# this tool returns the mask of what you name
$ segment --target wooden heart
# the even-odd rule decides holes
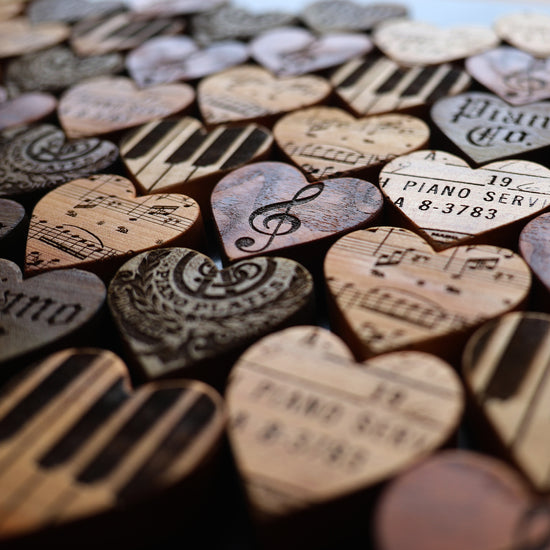
[[[118,149],[112,142],[96,139],[67,140],[63,132],[55,126],[43,124],[16,131],[7,131],[0,135],[0,156],[2,160],[0,167],[0,196],[14,196],[48,190],[68,181],[100,171],[112,165],[118,159]]]
[[[130,53],[126,59],[126,64],[129,74],[137,83],[141,87],[164,83],[197,79],[245,62],[248,58],[248,48],[244,43],[236,41],[228,41],[217,43],[202,49],[198,47],[194,40],[185,36],[170,36],[151,39]]]
[[[57,109],[57,100],[53,95],[39,92],[30,92],[18,96],[13,99],[0,103],[0,130],[33,123],[45,118],[52,114]]]
[[[550,451],[546,437],[550,412],[547,396],[549,389],[547,374],[550,363],[550,316],[542,313],[523,312],[510,314],[484,324],[470,339],[464,350],[463,359],[463,372],[466,383],[478,410],[487,421],[502,447],[503,453],[515,463],[538,491],[548,492],[550,485],[548,470]]]
[[[550,289],[550,214],[542,214],[531,221],[524,227],[519,236],[519,251],[536,276],[549,291]]]
[[[9,20],[16,16],[21,14],[25,8],[26,0],[0,0],[0,21]]]
[[[328,245],[331,239],[350,231],[368,225],[380,214],[383,206],[382,195],[372,183],[353,178],[330,179],[310,184],[297,169],[279,162],[264,162],[249,165],[234,171],[219,181],[212,192],[212,210],[225,257],[231,261],[249,256],[291,249],[301,245],[315,246],[314,255],[319,256],[319,245]],[[301,246],[300,253],[301,259],[306,251]]]
[[[366,53],[372,49],[372,44],[366,35],[357,33],[326,34],[317,38],[307,30],[297,27],[284,27],[265,32],[253,39],[250,45],[250,51],[253,58],[260,64],[274,73],[280,75],[300,75],[335,66],[347,61],[352,58]]]
[[[455,96],[441,99],[434,104],[431,110],[432,119],[446,137],[477,164],[503,158],[524,155],[550,145],[550,135],[548,131],[550,120],[550,102],[541,102],[519,107],[511,106],[491,94],[479,92],[469,92]]]
[[[191,25],[193,37],[202,44],[221,40],[236,39],[248,39],[268,30],[275,28],[294,24],[296,20],[294,14],[274,11],[251,12],[241,7],[229,4],[222,6],[214,11],[192,16]]]
[[[208,133],[199,121],[190,117],[152,122],[138,129],[123,139],[120,147],[121,155],[127,167],[143,193],[155,193],[169,191],[181,191],[199,201],[205,211],[209,203],[211,190],[217,181],[226,173],[248,162],[264,158],[270,151],[273,139],[268,130],[255,124],[226,126],[218,126]]]
[[[28,226],[28,219],[24,207],[17,202],[7,199],[0,198],[0,258],[5,258],[13,261],[19,263],[22,257],[23,244],[25,240]]]
[[[18,90],[25,91],[61,91],[85,79],[100,76],[114,74],[124,69],[124,61],[121,55],[117,53],[106,54],[101,56],[78,57],[67,46],[58,46],[39,52],[25,55],[14,60],[8,65],[6,72],[6,80],[10,87],[14,87]]]
[[[259,120],[277,116],[290,111],[323,102],[331,94],[331,86],[325,79],[312,75],[297,77],[277,78],[264,69],[250,65],[232,68],[215,75],[204,78],[198,83],[197,94],[198,104],[202,115],[207,123],[212,124],[238,121]]]
[[[547,500],[538,497],[532,493],[517,473],[500,461],[485,455],[463,450],[453,450],[438,454],[396,479],[382,495],[378,503],[374,522],[376,546],[378,550],[440,550],[444,548],[448,550],[526,549],[545,548],[550,532],[550,508]]]
[[[368,31],[386,19],[403,18],[407,16],[408,12],[406,5],[387,3],[371,3],[363,5],[347,0],[319,0],[308,4],[302,12],[301,17],[309,28],[321,33],[336,31]]]
[[[86,348],[65,350],[49,357],[17,379],[3,392],[0,413],[2,472],[0,480],[3,489],[0,496],[0,541],[8,547],[10,541],[43,544],[49,547],[81,546],[83,537],[88,548],[106,543],[105,530],[109,531],[109,544],[126,546],[130,540],[142,539],[150,522],[157,523],[176,501],[181,509],[177,520],[179,528],[183,519],[197,503],[192,489],[205,488],[198,478],[201,469],[209,475],[213,472],[204,468],[217,455],[226,421],[223,401],[216,391],[204,384],[194,381],[174,381],[161,384],[149,384],[132,391],[126,366],[113,352]],[[136,513],[141,506],[147,506],[147,520],[143,526],[136,525]]]
[[[64,93],[59,102],[58,113],[61,124],[69,137],[78,137],[104,134],[138,125],[175,114],[187,108],[194,101],[194,90],[186,84],[171,84],[154,86],[144,90],[139,90],[131,79],[123,77],[98,77],[74,86]]]
[[[430,136],[430,129],[421,119],[401,114],[388,114],[357,119],[346,112],[337,108],[320,106],[302,110],[286,115],[277,122],[273,129],[273,133],[278,145],[291,160],[311,179],[317,180],[332,176],[353,174],[380,165],[395,157],[426,146]]]
[[[226,2],[226,0],[124,0],[125,4],[132,10],[140,14],[157,17],[158,16],[184,15],[202,12],[206,12],[215,9]]]
[[[71,37],[71,47],[79,56],[99,55],[115,51],[129,50],[137,47],[147,40],[159,36],[179,34],[184,28],[184,23],[178,19],[168,18],[144,18],[128,12],[120,12],[101,18],[89,18],[75,24]]]
[[[29,4],[28,13],[29,19],[34,23],[46,21],[60,21],[69,23],[73,23],[88,17],[99,17],[123,8],[124,6],[123,1],[107,0],[34,0]]]
[[[441,28],[420,21],[404,20],[397,20],[384,22],[376,28],[373,34],[373,41],[380,50],[399,64],[407,66],[426,65],[433,65],[452,61],[471,56],[497,46],[499,42],[498,38],[491,29],[480,26],[465,26],[450,28]]]
[[[519,49],[538,57],[543,58],[550,56],[550,15],[542,13],[509,13],[497,19],[494,24],[495,30],[499,37]]]
[[[90,324],[105,301],[106,287],[96,275],[82,270],[65,270],[39,275],[23,281],[19,267],[11,261],[0,259],[0,363],[21,359],[32,353],[44,348],[63,344],[65,338]]]
[[[455,95],[464,91],[470,86],[471,80],[465,72],[449,64],[434,66],[405,68],[377,52],[372,52],[369,56],[353,59],[334,71],[330,78],[337,94],[357,116],[409,110],[433,104],[438,98]]]
[[[230,418],[229,438],[239,472],[244,479],[247,494],[254,512],[260,519],[289,515],[361,490],[368,489],[400,472],[446,442],[457,427],[463,408],[463,393],[459,379],[450,366],[437,357],[419,352],[399,352],[357,364],[334,335],[318,327],[293,327],[268,336],[247,350],[232,369],[226,394]]]
[[[547,208],[550,203],[550,170],[539,164],[521,160],[498,161],[473,170],[460,158],[443,151],[431,151],[423,150],[399,157],[386,164],[380,172],[380,188],[397,209],[413,224],[415,231],[419,232],[437,250],[482,237],[486,243],[490,239],[498,242],[498,233],[518,226],[520,221],[533,216]]]
[[[119,176],[99,175],[83,179],[78,179],[56,188],[41,199],[34,208],[30,224],[26,249],[25,274],[30,275],[55,268],[80,267],[101,273],[119,266],[130,256],[143,251],[164,246],[186,245],[196,247],[200,246],[203,229],[199,207],[195,201],[184,195],[152,195],[136,198],[135,188],[130,181]]]
[[[190,249],[175,248],[155,250],[135,256],[120,269],[111,282],[109,289],[109,306],[122,338],[147,378],[151,379],[168,376],[181,376],[204,379],[223,378],[234,355],[257,339],[282,326],[294,323],[304,315],[312,300],[313,284],[310,274],[299,264],[288,259],[259,257],[244,260],[220,271],[210,258]]]
[[[4,21],[0,21],[0,58],[12,57],[39,50],[55,45],[67,39],[70,33],[70,29],[66,24],[55,22],[49,22],[33,25],[25,18],[21,17]]]
[[[531,280],[530,271],[524,261],[510,250],[486,245],[457,247],[437,253],[419,236],[407,230],[393,227],[377,227],[354,232],[343,237],[332,246],[325,259],[325,272],[331,307],[331,321],[336,331],[343,336],[358,358],[405,348],[412,348],[448,354],[472,330],[486,320],[521,306],[528,296]]]
[[[550,98],[550,59],[539,59],[529,54],[511,47],[503,46],[466,59],[465,65],[469,73],[480,83],[504,100],[514,105],[523,105]]]

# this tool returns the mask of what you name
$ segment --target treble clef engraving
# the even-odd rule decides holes
[[[258,233],[269,236],[268,240],[263,247],[255,249],[250,248],[257,242],[252,237],[240,237],[235,241],[235,245],[240,251],[253,253],[261,252],[267,249],[277,236],[286,235],[293,233],[298,230],[301,225],[300,219],[296,216],[290,213],[291,209],[295,206],[301,205],[316,199],[323,191],[325,183],[317,182],[305,186],[296,192],[291,200],[274,203],[269,205],[263,206],[253,211],[249,217],[249,223],[251,228]],[[269,213],[281,209],[283,210],[273,213]],[[261,219],[261,223],[258,223],[258,219]]]

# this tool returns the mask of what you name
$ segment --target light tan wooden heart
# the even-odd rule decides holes
[[[446,29],[437,27],[420,21],[406,20],[396,20],[383,23],[374,31],[373,40],[377,47],[396,62],[408,66],[439,64],[471,56],[497,46],[499,41],[495,33],[489,28],[478,26],[465,26]]]
[[[550,56],[550,15],[542,13],[509,13],[497,19],[494,25],[495,31],[499,37],[517,48],[538,57],[544,58]]]
[[[61,124],[69,138],[100,135],[135,126],[178,113],[188,107],[194,101],[194,90],[186,84],[170,84],[154,86],[140,91],[131,79],[123,77],[99,77],[77,84],[64,93],[59,102],[58,113]]]
[[[325,275],[329,292],[332,326],[347,342],[359,358],[406,348],[412,348],[446,354],[474,328],[486,320],[505,313],[522,305],[529,293],[531,278],[529,268],[521,258],[510,250],[487,245],[456,247],[437,253],[422,238],[408,230],[391,227],[377,227],[353,232],[340,239],[329,249],[325,261]]]
[[[184,244],[195,247],[199,246],[202,227],[202,221],[199,208],[195,201],[184,195],[151,195],[137,198],[133,184],[128,179],[112,175],[98,175],[83,179],[78,179],[60,186],[49,193],[38,202],[32,215],[27,242],[25,272],[29,275],[54,268],[82,266],[94,271],[100,271],[119,265],[131,255],[145,250],[166,246]]]
[[[331,86],[325,79],[312,75],[296,77],[276,77],[264,68],[246,65],[227,70],[204,79],[198,84],[197,94],[199,108],[206,122],[212,124],[231,121],[258,120],[282,114],[297,109],[317,104],[325,100],[331,92]]]
[[[231,422],[229,432],[230,442],[253,510],[261,518],[283,516],[310,508],[353,492],[367,489],[406,468],[447,441],[456,428],[463,410],[463,393],[458,377],[449,365],[434,356],[418,352],[399,352],[358,364],[337,336],[319,327],[299,326],[267,336],[244,353],[233,368],[226,395]]]
[[[419,118],[401,114],[389,114],[373,116],[357,119],[339,108],[319,106],[297,111],[287,115],[277,122],[273,129],[274,136],[279,146],[292,161],[311,179],[315,180],[338,175],[346,175],[377,166],[398,156],[423,147],[427,144],[430,134],[429,127]]]
[[[550,170],[539,164],[521,160],[512,160],[495,162],[474,170],[460,158],[443,151],[431,151],[423,150],[399,157],[385,165],[380,174],[380,186],[385,195],[428,241],[435,249],[441,249],[471,240],[482,235],[487,239],[495,236],[498,232],[547,208],[550,203]]]

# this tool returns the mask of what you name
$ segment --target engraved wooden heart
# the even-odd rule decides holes
[[[61,124],[69,137],[78,137],[104,134],[142,124],[180,112],[187,108],[194,101],[194,90],[186,84],[170,84],[154,86],[140,91],[131,79],[123,77],[98,77],[74,86],[65,92],[60,99],[58,113]]]
[[[374,523],[376,548],[380,550],[441,550],[443,546],[447,550],[527,549],[546,548],[550,530],[550,508],[547,500],[532,493],[516,471],[494,458],[469,451],[453,450],[438,454],[393,481],[378,502]]]
[[[550,289],[550,214],[541,214],[526,225],[521,232],[519,236],[519,251],[536,276],[549,291]]]
[[[111,282],[109,289],[109,306],[122,338],[147,378],[151,379],[169,376],[181,376],[204,379],[224,378],[233,356],[260,337],[280,327],[298,322],[308,315],[313,293],[313,283],[310,273],[299,264],[287,259],[262,257],[246,259],[222,270],[218,269],[211,259],[193,250],[181,248],[155,250],[137,255],[122,266]]]
[[[25,267],[26,276],[47,270],[68,267],[80,267],[101,273],[112,271],[135,253],[163,246],[183,245],[196,247],[200,244],[203,229],[199,207],[195,201],[184,195],[151,195],[136,198],[134,185],[124,177],[111,175],[97,175],[67,183],[53,190],[39,201],[33,211],[27,241]]]
[[[325,272],[331,308],[331,321],[336,331],[343,336],[359,358],[406,348],[412,348],[448,354],[456,343],[464,339],[468,332],[485,321],[521,306],[528,296],[531,280],[529,268],[521,258],[510,250],[486,245],[456,247],[437,253],[419,236],[407,230],[393,227],[377,227],[354,232],[343,237],[332,246],[325,259]]]
[[[356,33],[333,33],[323,35],[317,38],[307,30],[297,27],[283,27],[265,32],[253,39],[250,45],[250,51],[253,58],[260,64],[274,73],[280,75],[299,75],[324,69],[343,63],[354,57],[362,55],[371,50],[373,46],[367,35]]]
[[[542,313],[524,312],[509,314],[485,324],[475,332],[468,342],[463,355],[463,372],[465,380],[476,404],[476,409],[486,420],[497,437],[503,453],[515,463],[538,491],[547,492],[550,488],[550,477],[548,473],[550,450],[546,436],[549,424],[550,408],[547,397],[549,390],[547,373],[550,365],[550,316]]]
[[[101,171],[111,166],[118,159],[118,148],[111,142],[96,138],[73,140],[68,140],[63,132],[56,126],[45,124],[0,133],[0,155],[2,159],[0,166],[0,196],[15,196],[49,190],[63,183]]]
[[[57,109],[57,100],[54,95],[38,92],[30,92],[18,96],[4,102],[0,103],[0,130],[26,125],[42,120],[52,114]]]
[[[314,75],[308,75],[296,77],[275,77],[267,70],[250,65],[236,67],[202,79],[197,88],[197,101],[202,115],[207,123],[214,124],[233,121],[258,120],[320,103],[328,97],[331,91],[331,85],[324,79]]]
[[[310,179],[320,179],[332,176],[353,174],[380,165],[395,157],[426,146],[430,135],[429,127],[419,118],[401,114],[388,114],[357,119],[341,109],[321,106],[302,110],[286,115],[276,123],[272,132],[279,146],[285,153],[306,175]]]
[[[86,271],[73,269],[41,274],[23,281],[18,265],[4,259],[0,259],[0,363],[11,361],[25,356],[49,345],[54,346],[57,342],[62,343],[62,338],[69,336],[88,324],[96,315],[104,302],[106,293],[105,286],[97,276]]]
[[[517,107],[511,106],[491,94],[480,92],[469,92],[459,95],[438,100],[431,109],[431,116],[433,121],[447,137],[469,157],[478,164],[502,158],[513,157],[527,154],[550,145],[550,102],[541,102]]]
[[[372,183],[354,178],[335,178],[309,184],[300,171],[293,167],[280,162],[262,162],[243,167],[224,177],[215,187],[212,194],[212,210],[225,256],[231,261],[249,256],[283,250],[287,251],[301,245],[316,245],[316,250],[312,254],[320,255],[319,246],[328,246],[329,239],[369,224],[380,214],[383,206],[382,195]],[[300,259],[307,251],[301,246]]]
[[[436,249],[441,249],[483,236],[485,242],[498,237],[498,233],[516,227],[520,221],[533,216],[547,208],[550,203],[550,170],[539,164],[521,160],[513,160],[494,162],[474,170],[460,158],[443,151],[429,151],[425,150],[411,153],[392,160],[380,171],[380,186],[382,191],[398,210],[413,224],[414,228]]]
[[[403,470],[446,442],[457,427],[463,408],[463,393],[459,379],[450,366],[434,356],[419,352],[400,352],[373,359],[362,364],[356,363],[336,336],[321,328],[300,326],[267,336],[247,350],[239,359],[231,373],[226,396],[230,417],[229,438],[239,472],[243,479],[254,514],[264,518],[289,515],[354,492],[370,488]]]
[[[540,59],[512,47],[503,46],[469,58],[465,62],[466,69],[475,79],[502,99],[513,105],[524,105],[550,98],[550,59]]]
[[[495,30],[499,37],[517,48],[540,58],[544,58],[550,56],[550,15],[543,13],[509,13],[497,19],[494,25]]]
[[[398,63],[406,66],[431,65],[443,63],[456,60],[480,53],[498,45],[499,40],[495,33],[489,28],[475,25],[450,28],[441,28],[420,21],[406,20],[396,20],[382,23],[376,29],[373,34],[373,40],[376,46],[389,57]]]
[[[182,519],[190,512],[189,505],[196,506],[196,499],[187,496],[205,488],[196,476],[200,469],[210,475],[212,468],[204,468],[216,456],[225,425],[225,412],[222,399],[213,389],[197,381],[176,381],[144,385],[132,391],[126,366],[110,351],[85,348],[65,350],[49,357],[37,366],[27,371],[3,391],[0,408],[0,454],[3,464],[0,480],[0,540],[3,545],[24,540],[31,547],[41,543],[49,547],[80,546],[82,537],[86,538],[86,548],[105,543],[104,529],[109,531],[109,543],[124,546],[136,536],[142,543],[146,529],[136,524],[135,515],[143,505],[147,507],[147,524],[162,525],[162,514],[175,517],[166,510],[177,502],[181,509],[177,521],[180,528]]]

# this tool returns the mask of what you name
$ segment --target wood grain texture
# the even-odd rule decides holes
[[[518,474],[503,463],[486,455],[462,450],[444,452],[431,458],[393,481],[380,499],[375,517],[375,531],[376,547],[380,550],[439,550],[443,547],[447,550],[468,550],[545,548],[550,528],[550,509],[546,500],[540,500],[531,492]]]
[[[303,259],[308,253],[322,258],[322,252],[336,237],[348,232],[371,224],[382,211],[383,201],[380,191],[372,183],[354,178],[335,178],[309,184],[298,169],[277,161],[250,164],[234,171],[220,180],[213,190],[211,202],[213,214],[224,255],[229,261],[261,254],[277,253],[287,255],[297,247],[301,247],[296,251]]]
[[[459,95],[438,100],[431,109],[431,116],[433,121],[448,139],[477,164],[508,157],[515,157],[538,151],[550,145],[550,134],[548,130],[550,122],[550,103],[542,102],[516,107],[508,104],[491,94],[480,92],[467,92]]]
[[[46,118],[53,114],[57,107],[57,101],[56,97],[50,94],[39,92],[29,92],[6,101],[0,104],[0,131],[18,126],[28,125]]]
[[[509,250],[487,245],[456,247],[437,253],[419,236],[407,230],[393,227],[376,227],[354,232],[339,239],[329,250],[325,260],[325,273],[331,309],[331,327],[346,340],[358,358],[406,348],[450,354],[457,341],[463,341],[472,330],[487,320],[522,306],[529,293],[531,278],[529,268],[521,258]]]
[[[104,170],[111,166],[118,159],[118,148],[111,142],[97,138],[74,140],[69,140],[56,125],[40,124],[21,129],[6,131],[0,134],[0,152],[3,168],[0,178],[0,196],[22,196],[46,191],[66,182]]]
[[[542,283],[547,290],[550,291],[550,214],[541,214],[526,225],[521,232],[519,236],[519,251],[535,275]]]
[[[121,521],[124,513],[130,517],[134,506],[144,498],[156,498],[156,505],[148,510],[152,521],[162,508],[162,496],[183,496],[173,491],[186,482],[216,453],[225,427],[225,411],[221,397],[210,387],[195,381],[179,381],[145,385],[134,391],[130,386],[128,372],[120,359],[110,351],[84,348],[65,350],[49,357],[33,369],[29,369],[3,392],[0,408],[0,426],[3,435],[0,450],[3,466],[0,480],[2,484],[0,541],[31,534],[40,535],[41,530],[55,525],[58,530],[77,520],[81,533],[87,518],[95,519],[95,528],[87,531],[87,536],[99,543],[103,538],[101,524],[93,517],[103,513],[103,526],[108,520],[108,512],[118,512],[117,528],[111,535],[128,540],[132,533]],[[63,538],[63,544],[69,544],[71,539]],[[91,548],[91,540],[82,543]]]
[[[517,234],[521,222],[545,210],[550,204],[550,170],[537,163],[521,160],[511,160],[494,162],[473,170],[460,158],[444,151],[424,150],[401,156],[387,163],[380,172],[380,187],[385,196],[427,241],[437,250],[474,240],[483,243],[498,242],[499,234]]]
[[[137,253],[164,246],[179,246],[200,247],[203,234],[202,218],[197,203],[187,196],[175,194],[151,195],[137,198],[133,184],[124,177],[103,174],[73,181],[52,190],[37,203],[32,214],[26,246],[25,275],[29,276],[53,269],[76,267],[93,271],[99,274],[112,273],[126,260]]]
[[[311,181],[333,176],[357,174],[381,165],[395,157],[426,146],[430,136],[430,130],[426,123],[418,118],[401,114],[386,114],[357,119],[339,108],[321,106],[296,111],[281,118],[273,128],[274,137],[281,150],[303,171]]]
[[[327,99],[331,91],[331,86],[325,79],[314,75],[308,75],[297,77],[275,77],[267,70],[251,65],[247,65],[240,67],[236,67],[202,79],[197,88],[197,101],[202,115],[208,124],[217,124],[226,122],[256,120],[260,121],[278,116],[284,113],[320,103]]]
[[[275,74],[282,76],[296,76],[329,68],[347,61],[352,58],[369,52],[373,46],[366,34],[356,33],[335,33],[327,34],[317,37],[305,29],[298,27],[284,27],[267,31],[254,38],[250,44],[251,56],[260,64]]]
[[[249,162],[261,160],[269,154],[273,140],[270,131],[256,124],[219,126],[208,132],[197,119],[189,117],[152,122],[139,128],[122,139],[120,147],[122,159],[142,193],[157,193],[169,191],[180,191],[196,199],[206,213],[209,209],[210,195],[213,187],[218,180],[230,171],[236,169]]]
[[[240,358],[231,373],[226,396],[230,417],[229,437],[239,472],[243,479],[252,510],[258,520],[265,521],[303,511],[354,492],[365,491],[408,467],[447,441],[456,428],[463,410],[463,392],[458,378],[450,366],[439,358],[418,352],[403,352],[386,355],[361,364],[356,363],[335,335],[318,327],[300,326],[272,334],[249,348]]]
[[[106,291],[103,283],[96,275],[82,270],[63,270],[52,273],[47,273],[23,280],[18,265],[0,258],[0,364],[22,358],[35,351],[55,344],[93,321],[105,300]]]
[[[465,72],[450,64],[443,64],[435,66],[406,68],[401,66],[376,51],[367,56],[353,59],[335,70],[329,78],[338,96],[357,116],[398,111],[412,111],[433,103],[441,97],[450,96],[466,91],[471,84],[471,80]]]
[[[186,109],[194,101],[194,90],[186,84],[170,84],[154,86],[140,91],[132,80],[125,77],[97,77],[73,86],[61,96],[58,111],[59,120],[67,135],[71,138],[106,134],[139,125],[161,118],[176,114]]]
[[[382,23],[375,30],[373,34],[373,40],[376,46],[386,55],[401,65],[410,66],[434,65],[464,58],[477,54],[497,46],[499,41],[495,33],[487,27],[471,25],[448,28],[441,28],[421,21],[405,20],[396,20]]]
[[[495,21],[494,26],[496,32],[500,38],[519,49],[538,57],[543,58],[550,56],[550,16],[546,14],[537,12],[525,13],[508,13],[502,16]]]
[[[121,267],[111,282],[109,289],[109,305],[121,337],[147,379],[180,376],[218,381],[227,375],[228,364],[234,355],[259,338],[276,329],[308,319],[314,285],[311,276],[300,264],[287,259],[261,257],[244,260],[220,271],[210,258],[190,249],[173,248],[157,250],[135,256]]]

